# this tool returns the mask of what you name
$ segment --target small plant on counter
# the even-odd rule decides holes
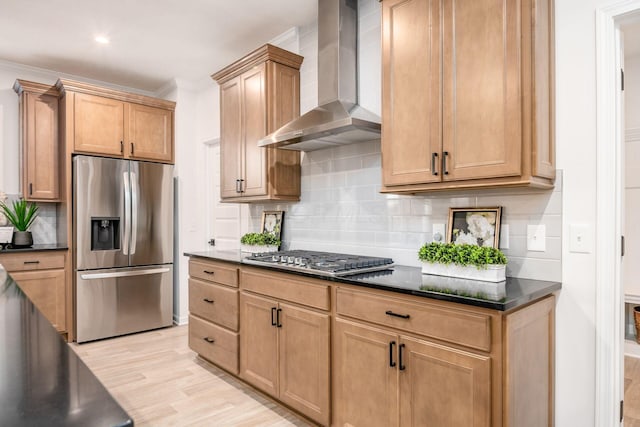
[[[474,266],[478,269],[486,269],[488,265],[507,265],[507,259],[504,254],[499,249],[490,247],[484,247],[467,244],[458,245],[453,243],[444,243],[432,242],[421,247],[418,254],[419,260],[430,263],[437,263],[446,265],[453,264],[461,266]]]
[[[28,204],[26,200],[22,199],[13,202],[11,207],[0,201],[0,208],[8,220],[15,228],[18,232],[26,232],[37,217],[38,206],[32,203]]]
[[[265,232],[266,233],[247,233],[241,237],[241,244],[253,246],[279,246],[281,242],[280,240],[276,238],[273,234]]]

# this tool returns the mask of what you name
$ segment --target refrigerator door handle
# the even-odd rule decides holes
[[[138,224],[139,192],[139,185],[137,175],[135,172],[131,172],[131,195],[132,211],[131,218],[131,236],[130,253],[135,255],[136,249],[137,234]]]
[[[129,172],[123,172],[124,204],[123,226],[124,234],[122,245],[124,255],[129,255],[129,248],[131,229],[129,216],[131,211],[131,188],[129,178]]]
[[[138,276],[145,275],[158,274],[165,273],[170,271],[170,269],[165,267],[166,268],[157,268],[147,269],[128,271],[116,272],[94,273],[81,274],[80,277],[84,280],[90,280],[110,278],[125,277]]]

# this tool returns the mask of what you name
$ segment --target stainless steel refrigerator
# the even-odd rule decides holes
[[[78,343],[172,325],[173,293],[173,165],[85,156],[76,156],[73,160],[73,231],[75,243],[76,336]]]

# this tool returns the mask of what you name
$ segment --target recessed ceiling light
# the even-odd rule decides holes
[[[98,43],[103,44],[107,44],[110,42],[109,38],[103,35],[97,35],[94,40]]]

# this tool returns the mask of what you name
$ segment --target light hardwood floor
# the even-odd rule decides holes
[[[113,396],[134,420],[136,426],[309,426],[310,424],[255,391],[223,371],[197,357],[188,347],[188,326],[179,326],[84,344],[69,344],[72,348],[101,381]]]
[[[624,427],[640,427],[640,359],[626,356],[625,359],[625,366],[624,370],[625,374],[624,385],[625,392],[624,401]]]

